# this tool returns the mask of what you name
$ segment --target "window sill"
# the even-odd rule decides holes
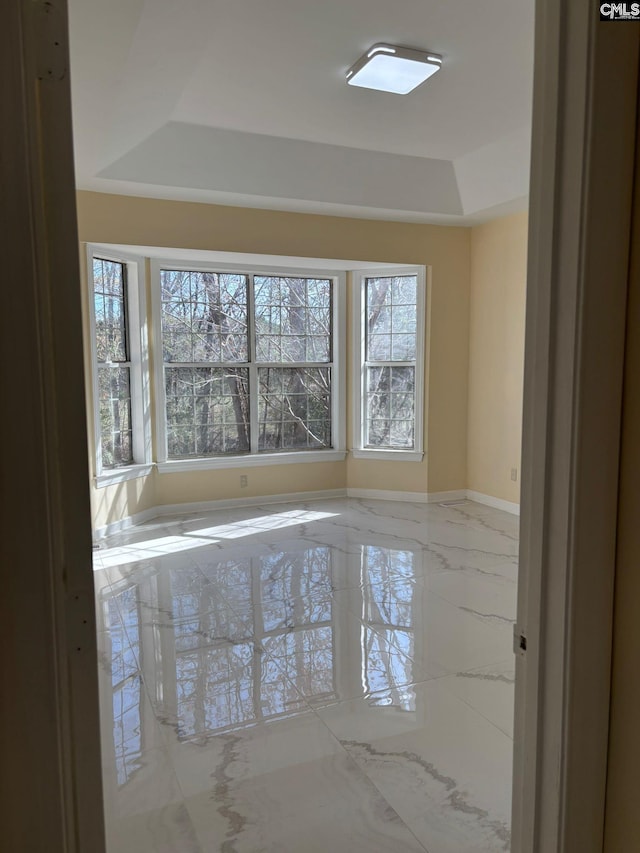
[[[353,458],[372,461],[422,462],[424,455],[423,451],[362,448],[364,449],[354,449],[350,451]]]
[[[157,463],[157,470],[161,474],[206,470],[253,467],[288,464],[300,464],[326,462],[343,461],[347,455],[345,450],[319,450],[318,451],[273,453],[242,456],[173,460]]]
[[[136,479],[149,475],[154,468],[154,464],[139,464],[111,470],[102,473],[94,478],[95,484],[97,488],[103,488],[111,485],[115,485],[129,480]]]

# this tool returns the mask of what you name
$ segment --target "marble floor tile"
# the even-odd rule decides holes
[[[304,712],[288,718],[260,723],[252,727],[211,736],[197,742],[182,742],[174,734],[171,753],[198,839],[204,850],[243,853],[270,851],[324,853],[329,850],[350,850],[366,852],[425,851],[423,847],[329,730],[314,713]]]
[[[511,738],[513,738],[515,681],[515,664],[512,658],[497,664],[448,676],[440,680],[440,684],[460,698]]]
[[[104,540],[94,556],[108,853],[263,853],[336,853],[424,851],[442,853],[508,850],[513,698],[512,632],[517,576],[517,518],[471,502],[448,505],[333,499],[306,503],[248,507],[152,521]]]
[[[124,630],[116,631],[114,620],[108,633],[111,639],[101,638],[99,677],[99,691],[101,710],[103,784],[107,850],[122,853],[172,853],[177,850],[187,853],[202,853],[161,727],[146,691],[139,666],[140,648],[130,646]]]
[[[436,573],[425,580],[428,591],[466,611],[474,614],[488,623],[499,625],[514,623],[517,603],[517,585],[506,578],[495,576],[473,574],[451,571]]]
[[[200,844],[191,817],[184,802],[178,802],[167,806],[117,820],[107,819],[106,828],[107,850],[116,853],[183,853],[205,853],[205,849]]]
[[[187,801],[189,812],[203,849],[210,851],[233,851],[237,853],[256,853],[261,850],[276,853],[325,853],[329,851],[347,851],[360,853],[425,853],[425,848],[353,760],[346,753],[281,769],[274,769],[262,778],[230,784],[224,780],[216,786],[213,793],[202,794]]]
[[[445,689],[439,680],[407,688],[393,696],[386,694],[339,704],[318,712],[322,719],[430,853],[474,853],[478,851],[508,851],[510,841],[511,766],[512,754],[511,740],[472,708]]]

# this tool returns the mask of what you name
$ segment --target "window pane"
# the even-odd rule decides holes
[[[367,318],[366,337],[366,361],[413,361],[416,356],[416,302],[417,276],[395,276],[393,277],[370,278],[366,279],[366,314]]]
[[[163,350],[165,362],[246,362],[248,358],[247,319],[247,276],[209,272],[162,270],[161,277]]]
[[[99,366],[98,373],[99,409],[103,468],[113,468],[133,462],[132,443],[130,378],[130,367]]]
[[[126,307],[125,264],[93,258],[94,300],[96,334],[97,362],[128,361],[126,333]]]
[[[366,446],[375,447],[399,447],[407,449],[414,447],[415,385],[415,367],[404,367],[379,366],[366,368],[366,403],[367,427]]]
[[[168,451],[169,458],[197,457],[228,454],[247,453],[250,447],[248,368],[215,368],[165,367],[165,380]]]
[[[331,447],[331,392],[330,388],[331,372],[329,368],[260,368],[259,372],[259,429],[258,450],[305,449]]]
[[[256,360],[264,362],[327,362],[331,360],[331,281],[301,278],[255,276],[255,294]]]

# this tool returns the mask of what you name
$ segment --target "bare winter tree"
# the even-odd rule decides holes
[[[108,468],[131,463],[132,457],[130,379],[128,344],[126,333],[126,287],[125,268],[123,264],[95,258],[93,266],[94,278],[94,296],[98,374],[99,408],[103,467]]]
[[[162,273],[163,335],[170,455],[180,456],[246,452],[250,449],[250,404],[257,406],[259,426],[258,450],[328,446],[330,442],[330,368],[321,366],[330,361],[331,310],[329,280],[256,276],[255,309],[253,321],[258,383],[257,397],[250,402],[247,276],[170,270]]]

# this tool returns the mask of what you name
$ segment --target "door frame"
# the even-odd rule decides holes
[[[638,25],[599,21],[598,4],[584,0],[537,0],[524,392],[520,566],[516,647],[527,644],[517,652],[512,853],[602,853],[608,741],[622,387],[638,87]]]
[[[38,853],[105,853],[98,704],[98,664],[96,646],[86,414],[84,390],[79,249],[76,222],[66,0],[11,0],[4,4],[0,32],[1,99],[0,144],[3,280],[3,308],[0,312],[0,375],[5,415],[0,421],[0,565],[2,569],[0,661],[3,683],[0,705],[0,779],[3,846],[10,850]]]

